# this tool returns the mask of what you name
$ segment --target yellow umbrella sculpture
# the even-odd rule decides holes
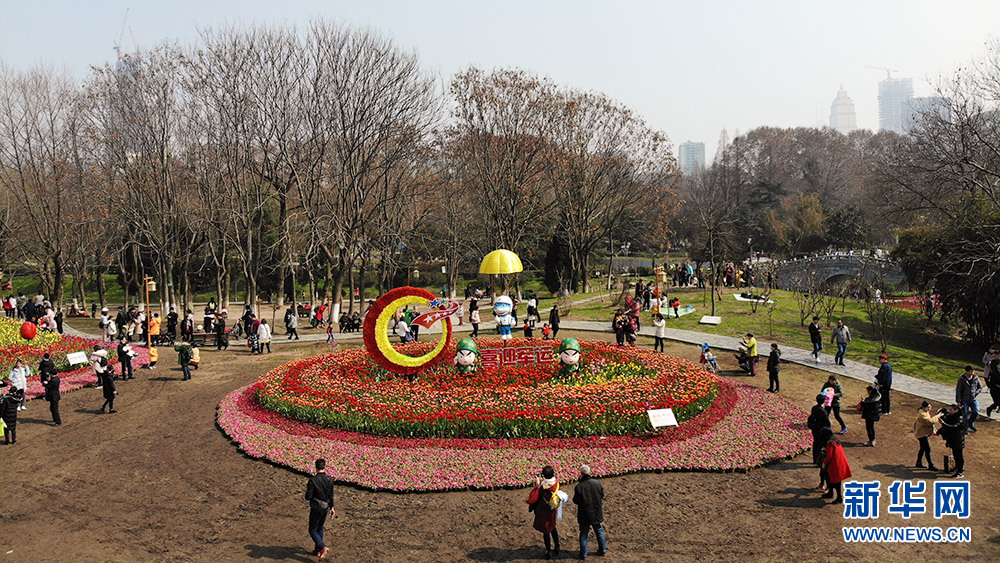
[[[494,276],[501,275],[515,274],[524,270],[520,259],[514,252],[504,249],[498,249],[487,254],[481,263],[479,273],[489,275],[491,284],[491,290],[494,286]],[[491,304],[495,295],[495,291],[491,291]],[[507,279],[504,277],[505,285],[505,293],[507,290]]]

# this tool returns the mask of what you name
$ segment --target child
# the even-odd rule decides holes
[[[326,343],[330,343],[334,339],[333,332],[333,325],[332,323],[327,326],[327,327],[326,331],[327,335]]]
[[[191,347],[191,358],[189,363],[196,371],[200,363],[200,350],[196,343],[192,342]]]
[[[679,318],[679,312],[680,302],[679,298],[674,297],[673,304],[672,306],[675,314],[675,318]]]
[[[527,320],[523,327],[524,337],[527,338],[533,338],[533,330],[530,323]]]
[[[545,323],[542,330],[543,340],[548,340],[550,339],[551,331],[549,323]]]
[[[151,346],[149,349],[149,358],[148,369],[155,369],[156,365],[158,361],[158,351],[156,346]]]
[[[711,351],[709,345],[703,342],[700,360],[701,364],[705,365],[708,370],[713,373],[717,373],[718,369],[717,358]]]

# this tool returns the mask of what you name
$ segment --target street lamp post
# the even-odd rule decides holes
[[[143,279],[145,292],[146,326],[143,328],[147,338],[147,348],[151,347],[151,335],[148,327],[149,327],[151,319],[151,311],[149,301],[149,291],[156,292],[156,284],[154,278],[151,276],[144,275]]]

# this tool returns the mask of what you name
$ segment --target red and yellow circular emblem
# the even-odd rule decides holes
[[[452,326],[450,316],[457,307],[457,303],[445,301],[441,302],[430,292],[421,288],[403,287],[391,290],[376,300],[367,314],[363,330],[364,341],[367,349],[378,365],[388,370],[401,375],[408,375],[416,373],[439,360],[446,351],[446,347],[452,335]],[[436,345],[430,352],[418,357],[408,356],[397,351],[389,341],[388,331],[393,314],[396,310],[408,305],[422,305],[437,309],[419,316],[412,322],[428,328],[439,320],[443,323],[441,335]]]

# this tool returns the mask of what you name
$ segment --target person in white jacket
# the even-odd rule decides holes
[[[664,343],[666,336],[666,324],[665,319],[662,314],[659,313],[655,315],[652,323],[655,328],[655,334],[654,351],[664,352]]]
[[[270,347],[271,335],[271,331],[270,327],[267,323],[266,319],[262,319],[257,332],[259,350],[262,354],[265,346],[267,350],[267,353],[271,353]]]
[[[27,383],[27,379],[30,374],[30,370],[20,358],[11,370],[9,376],[9,381],[13,391],[14,388],[26,391]],[[22,411],[26,410],[24,394],[17,409],[17,410]]]

